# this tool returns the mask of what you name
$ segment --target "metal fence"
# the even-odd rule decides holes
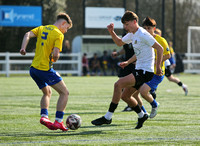
[[[23,56],[19,53],[11,53],[7,52],[5,53],[0,53],[0,74],[4,74],[8,77],[12,74],[28,74],[29,72],[29,68],[31,64],[34,57],[35,53],[28,53],[24,56]],[[81,76],[82,68],[82,64],[81,57],[82,59],[81,53],[75,53],[67,54],[61,53],[58,61],[54,63],[54,69],[61,74],[64,74],[69,75],[67,74]]]
[[[200,53],[187,53],[185,54],[186,58],[186,59],[183,60],[184,66],[185,64],[185,68],[184,72],[187,73],[200,73]]]
[[[20,55],[20,53],[11,53],[7,52],[5,53],[0,53],[0,74],[3,74],[7,76],[8,77],[12,74],[28,74],[29,72],[29,68],[32,62],[35,53],[28,53],[24,56]],[[82,59],[81,53],[72,53],[70,54],[60,54],[60,59],[56,62],[54,64],[54,69],[61,74],[72,75],[82,76]],[[184,72],[187,73],[200,73],[200,53],[186,53],[185,56],[186,57],[183,61],[185,68]]]

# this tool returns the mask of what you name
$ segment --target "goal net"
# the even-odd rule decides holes
[[[186,54],[187,60],[184,60],[185,66],[186,64],[186,68],[185,72],[190,73],[200,73],[200,26],[189,26],[188,29],[187,52]]]

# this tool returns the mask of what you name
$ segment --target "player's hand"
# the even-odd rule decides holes
[[[128,64],[128,62],[126,60],[125,62],[121,62],[120,65],[120,67],[124,69]]]
[[[171,70],[175,69],[176,65],[177,64],[172,64],[170,67]]]
[[[108,31],[110,32],[114,31],[114,23],[110,23],[107,27]]]
[[[24,49],[20,49],[20,54],[22,55],[26,55],[26,50]]]
[[[157,67],[156,74],[156,75],[161,76],[163,75],[162,69],[159,67],[158,69]]]

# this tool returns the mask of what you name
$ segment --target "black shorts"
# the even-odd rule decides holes
[[[153,78],[154,74],[153,72],[150,72],[142,70],[135,70],[133,73],[134,76],[136,81],[135,86],[132,86],[138,90],[140,87],[141,86],[145,83],[149,81]]]
[[[124,77],[134,72],[135,70],[135,64],[129,64],[129,65],[124,68],[125,69],[121,68],[120,68],[118,76],[120,79],[120,77]]]
[[[168,67],[165,67],[165,76],[167,77],[171,76],[172,72],[171,74],[170,66],[166,66]]]

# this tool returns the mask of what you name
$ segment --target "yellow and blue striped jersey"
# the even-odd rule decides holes
[[[172,47],[169,47],[169,48],[171,55],[174,55],[174,51]]]
[[[61,53],[62,49],[62,45],[64,37],[63,33],[55,26],[53,25],[47,25],[45,26],[40,26],[33,29],[31,31],[36,35],[37,39],[36,47],[35,52],[35,56],[31,65],[32,66],[37,69],[40,70],[48,71],[52,66],[52,61],[51,61],[53,49],[55,47],[59,49]]]
[[[162,37],[158,35],[157,34],[155,38],[159,44],[163,47],[163,56],[166,55],[170,54],[170,52],[168,44],[166,40]],[[162,65],[161,68],[164,75],[165,73],[165,62],[162,62],[161,65]],[[157,59],[157,51],[158,50],[154,49],[155,53],[155,59]],[[156,74],[156,65],[154,65],[154,74]]]

